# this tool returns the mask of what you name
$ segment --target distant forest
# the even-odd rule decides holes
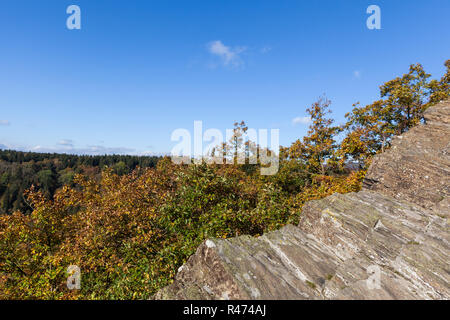
[[[10,214],[17,210],[29,214],[32,210],[24,198],[24,191],[34,185],[44,192],[50,198],[53,196],[55,191],[64,185],[71,185],[76,174],[83,174],[94,178],[99,177],[102,170],[106,167],[112,168],[113,172],[119,175],[128,174],[138,167],[145,168],[154,168],[160,157],[153,156],[105,155],[98,156],[42,153],[13,151],[14,150],[0,150],[0,214]]]

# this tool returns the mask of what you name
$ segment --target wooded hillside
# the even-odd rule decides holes
[[[72,185],[75,174],[84,174],[91,177],[98,177],[101,171],[107,167],[112,168],[113,172],[121,175],[132,172],[136,167],[147,168],[154,167],[159,159],[159,157],[145,157],[121,155],[108,155],[98,156],[58,154],[12,151],[14,150],[0,150],[0,214],[9,214],[16,210],[26,213],[30,213],[31,209],[23,196],[25,190],[34,185],[44,192],[50,199],[56,190],[64,185]]]

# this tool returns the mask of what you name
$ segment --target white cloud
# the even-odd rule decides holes
[[[262,54],[264,54],[270,52],[272,49],[273,48],[269,46],[265,46],[260,50]]]
[[[307,116],[303,117],[297,117],[293,119],[292,118],[292,122],[294,125],[301,124],[305,124],[305,125],[310,123],[311,121],[311,117]]]
[[[160,154],[153,151],[147,150],[146,151],[138,152],[137,155],[144,156],[151,156],[160,155]]]
[[[114,155],[112,154],[121,155],[148,156],[159,156],[163,157],[172,155],[170,152],[156,152],[148,150],[143,151],[129,148],[125,147],[107,147],[95,145],[89,146],[82,148],[69,147],[61,146],[48,147],[39,145],[33,147],[16,145],[11,145],[0,143],[0,150],[13,150],[25,152],[50,153],[66,154],[75,155],[90,155],[94,156],[99,155]]]
[[[361,71],[357,70],[356,69],[353,73],[354,78],[359,79],[361,76]]]
[[[208,51],[212,54],[219,57],[225,66],[233,66],[235,67],[243,65],[243,62],[240,56],[240,54],[246,51],[247,47],[238,47],[232,48],[223,44],[220,40],[209,42],[208,47]]]
[[[10,124],[11,123],[7,120],[0,120],[0,126],[9,126]]]
[[[107,147],[95,145],[91,146],[88,146],[84,148],[76,148],[70,145],[65,145],[61,147],[45,147],[38,145],[27,150],[26,148],[19,148],[23,150],[21,151],[26,151],[30,150],[34,152],[49,153],[61,153],[83,155],[94,155],[117,154],[133,154],[137,150],[124,147]]]
[[[74,146],[74,144],[73,140],[69,139],[63,139],[59,141],[58,144],[59,145],[63,146],[72,147]]]
[[[164,153],[151,151],[152,147],[147,145],[147,149],[139,150],[126,147],[109,147],[101,145],[89,145],[85,147],[75,147],[73,140],[67,139],[63,139],[53,146],[47,146],[37,145],[33,146],[15,145],[11,145],[6,143],[0,142],[0,149],[6,150],[7,149],[25,152],[52,153],[83,155],[110,155],[114,154],[121,155],[150,156],[170,156],[170,153]]]

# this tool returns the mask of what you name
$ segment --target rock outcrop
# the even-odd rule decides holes
[[[450,104],[447,100],[429,109],[424,114],[426,124],[415,127],[402,136],[398,136],[393,140],[391,148],[382,154],[375,157],[365,179],[363,186],[367,189],[377,191],[390,196],[417,204],[425,208],[430,209],[440,204],[447,207],[449,213],[448,200],[450,193]]]
[[[288,225],[277,231],[271,232],[257,238],[246,236],[229,239],[212,239],[205,241],[180,269],[173,284],[156,293],[155,299],[450,299],[450,253],[448,219],[449,210],[450,146],[450,101],[445,101],[429,109],[425,114],[426,124],[418,126],[393,141],[392,148],[375,158],[364,182],[363,192],[344,194],[336,194],[321,200],[308,202],[303,209],[299,226]]]

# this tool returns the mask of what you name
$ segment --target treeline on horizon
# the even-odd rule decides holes
[[[423,114],[426,109],[450,96],[450,60],[446,60],[446,73],[439,79],[432,79],[420,64],[411,65],[408,72],[380,86],[380,99],[362,107],[357,102],[346,115],[346,124],[336,125],[330,115],[330,101],[322,96],[306,110],[312,119],[306,136],[280,150],[279,170],[275,175],[265,176],[259,174],[261,165],[238,164],[236,150],[260,148],[242,138],[247,129],[244,122],[235,124],[234,135],[223,147],[228,157],[234,157],[233,164],[202,164],[176,165],[168,158],[160,159],[154,168],[138,168],[122,175],[111,166],[94,177],[83,172],[75,175],[71,183],[60,187],[51,198],[39,187],[28,189],[24,194],[32,213],[16,211],[10,215],[0,215],[0,299],[148,299],[160,289],[173,282],[177,270],[206,238],[227,238],[242,235],[258,236],[287,224],[298,224],[303,205],[308,201],[334,194],[360,191],[362,181],[374,155],[378,154],[389,148],[392,138],[423,122]],[[78,266],[81,273],[81,289],[69,290],[66,285],[68,276],[67,271],[70,265]],[[348,170],[348,162],[357,163],[356,170]]]
[[[99,178],[102,170],[107,167],[112,169],[112,171],[120,175],[126,174],[131,172],[138,167],[145,168],[150,168],[155,167],[160,157],[152,156],[110,155],[80,155],[49,153],[25,152],[10,150],[0,150],[0,214],[10,214],[15,211],[18,210],[24,213],[31,213],[32,209],[29,205],[24,197],[24,192],[33,185],[43,191],[48,198],[52,198],[56,190],[65,185],[72,185],[74,177],[78,174],[83,174],[95,178]]]

